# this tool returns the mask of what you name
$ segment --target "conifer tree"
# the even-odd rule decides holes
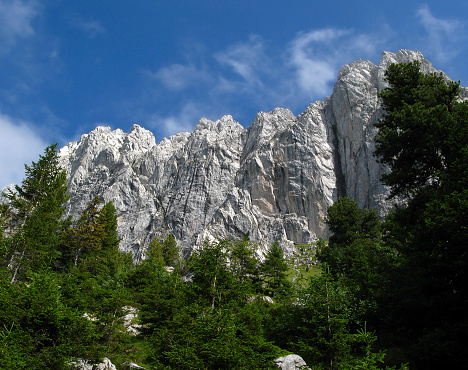
[[[76,268],[80,262],[86,260],[92,264],[97,255],[102,248],[105,235],[104,225],[101,221],[101,214],[99,206],[102,202],[98,195],[93,199],[82,212],[80,217],[75,226],[70,228],[66,231],[63,243],[63,249],[65,258],[73,264]]]
[[[268,251],[264,261],[261,266],[261,271],[263,275],[263,280],[265,292],[268,295],[273,297],[287,294],[291,286],[290,282],[288,281],[286,273],[288,269],[288,265],[284,258],[284,254],[278,242],[274,242]]]
[[[7,196],[10,202],[14,217],[9,226],[11,234],[9,249],[9,265],[12,271],[12,281],[16,280],[22,273],[29,269],[37,270],[51,266],[59,257],[60,237],[68,221],[62,219],[64,204],[70,197],[67,193],[66,174],[64,170],[60,168],[57,150],[57,143],[45,148],[45,154],[41,155],[38,162],[33,162],[31,166],[25,165],[26,175],[21,186],[15,186],[15,191],[11,191]]]
[[[236,277],[237,281],[241,284],[243,284],[243,288],[253,292],[253,294],[260,289],[259,285],[260,281],[259,274],[259,263],[258,259],[255,255],[255,249],[258,243],[251,241],[248,234],[243,236],[242,240],[230,241],[230,249],[229,254],[230,268]]]
[[[172,234],[168,234],[164,240],[160,240],[157,236],[150,244],[149,253],[151,258],[161,264],[168,266],[175,267],[180,261],[180,249],[176,242],[175,238]]]
[[[376,125],[380,130],[376,138],[376,154],[381,162],[388,166],[389,172],[381,178],[390,187],[392,196],[406,197],[406,202],[390,213],[385,224],[385,242],[397,248],[400,259],[398,267],[389,282],[387,295],[389,302],[381,306],[381,316],[390,318],[388,325],[392,332],[397,326],[400,332],[406,334],[406,344],[402,345],[417,368],[460,368],[466,366],[467,348],[459,340],[468,330],[466,315],[468,308],[468,257],[467,253],[468,223],[468,102],[459,98],[460,87],[458,82],[449,81],[441,74],[425,74],[420,71],[420,62],[390,65],[385,74],[390,86],[380,94],[385,113],[382,120]]]

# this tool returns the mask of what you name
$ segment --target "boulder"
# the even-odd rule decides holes
[[[302,370],[309,369],[304,361],[301,356],[295,354],[291,354],[286,356],[275,359],[275,365],[277,369],[286,370]]]

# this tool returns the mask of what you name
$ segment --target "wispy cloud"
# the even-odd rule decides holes
[[[331,28],[321,29],[299,34],[291,41],[289,49],[289,61],[295,71],[295,77],[297,86],[305,93],[315,96],[324,96],[331,93],[332,86],[336,79],[337,73],[339,69],[343,64],[351,62],[356,58],[369,58],[374,57],[379,47],[383,44],[385,37],[378,33],[373,35],[365,34],[358,34],[351,30]]]
[[[38,157],[44,150],[47,145],[40,137],[32,124],[16,120],[9,116],[0,113],[0,146],[3,150],[0,150],[0,189],[12,183],[20,184],[24,177],[24,164],[29,164],[33,161],[37,161]]]
[[[205,48],[199,48],[202,52],[186,64],[174,64],[161,68],[155,72],[145,71],[157,84],[151,87],[155,92],[153,96],[164,94],[161,88],[173,94],[174,100],[172,108],[180,113],[170,115],[152,114],[149,120],[151,127],[168,135],[181,131],[189,131],[194,127],[199,118],[219,112],[223,114],[232,114],[237,120],[236,111],[248,109],[271,109],[280,106],[296,111],[305,108],[310,102],[330,95],[339,70],[344,64],[352,62],[358,58],[377,58],[385,39],[384,32],[371,34],[356,33],[352,30],[328,28],[299,33],[286,44],[276,49],[260,36],[252,35],[245,41],[236,43],[218,51],[207,53]]]
[[[262,85],[262,80],[261,75],[268,71],[270,63],[270,59],[266,54],[264,48],[264,42],[258,35],[251,35],[248,41],[235,44],[222,51],[215,53],[214,57],[221,65],[230,67],[235,74],[241,77],[244,82],[251,86],[254,85]]]
[[[15,46],[20,39],[25,39],[34,35],[35,33],[32,23],[34,19],[38,14],[39,7],[36,1],[8,0],[0,0],[0,54],[5,54],[9,52],[11,48]]]
[[[146,123],[150,126],[150,128],[156,131],[163,136],[167,137],[177,133],[191,131],[200,118],[206,115],[206,112],[201,105],[191,101],[187,101],[181,108],[177,114],[166,116],[162,116],[157,114],[153,114]]]
[[[95,20],[90,20],[86,21],[81,19],[74,19],[71,24],[73,27],[78,29],[85,33],[85,35],[89,38],[94,38],[100,35],[104,35],[106,33],[106,29],[105,28],[99,21]]]
[[[181,64],[175,64],[162,68],[155,73],[146,70],[147,75],[161,82],[168,90],[179,91],[191,86],[208,82],[212,80],[212,78],[208,72],[202,68],[198,68],[193,64],[189,64],[185,65]]]
[[[460,52],[460,38],[464,37],[465,29],[465,23],[458,20],[453,20],[438,18],[434,16],[427,5],[423,5],[417,10],[416,15],[426,31],[425,44],[426,42],[426,48],[438,62],[445,62],[451,59]]]
[[[300,34],[292,41],[290,49],[290,63],[295,68],[296,82],[299,87],[306,92],[314,94],[324,95],[330,92],[329,85],[336,77],[335,53],[331,51],[329,46],[342,36],[347,34],[350,31],[333,29],[323,29]]]

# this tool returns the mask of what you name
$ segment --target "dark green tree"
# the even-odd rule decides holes
[[[82,358],[94,360],[99,356],[96,345],[93,323],[83,317],[80,312],[64,304],[59,283],[55,274],[44,269],[40,274],[28,272],[24,282],[10,283],[3,272],[0,277],[0,368],[5,369],[65,369],[69,368],[68,362],[78,355]]]
[[[193,281],[190,287],[195,298],[199,300],[203,306],[208,306],[213,309],[218,306],[233,303],[242,298],[237,295],[243,293],[233,288],[238,286],[235,275],[229,267],[229,241],[225,240],[220,240],[210,243],[206,240],[202,249],[195,251],[191,256],[189,262],[189,266],[193,274]]]
[[[273,297],[284,296],[290,292],[291,284],[287,277],[288,265],[284,257],[284,254],[278,242],[274,242],[268,251],[264,261],[261,265],[260,270],[261,270],[263,287],[266,295]]]
[[[129,302],[129,294],[125,285],[126,275],[133,267],[131,255],[119,252],[119,240],[117,230],[117,217],[115,208],[110,201],[100,208],[101,200],[96,196],[81,213],[81,217],[74,226],[69,228],[63,238],[63,253],[67,258],[68,274],[62,277],[63,289],[67,304],[94,318],[99,323],[97,332],[100,338],[100,345],[105,348],[106,355],[116,350],[119,340],[123,340],[123,324],[124,308]]]
[[[67,193],[66,172],[60,167],[56,143],[45,149],[45,154],[41,155],[38,162],[33,162],[31,166],[25,165],[26,175],[21,186],[16,186],[15,190],[6,195],[10,202],[13,218],[8,226],[10,235],[7,257],[7,262],[12,272],[12,282],[22,277],[29,268],[36,271],[53,265],[60,258],[60,237],[67,224],[67,220],[62,219],[64,204],[70,197]]]
[[[338,276],[350,274],[362,251],[364,245],[370,246],[371,243],[376,243],[380,240],[381,232],[381,222],[374,210],[360,209],[356,201],[351,200],[347,197],[342,197],[333,204],[327,211],[327,215],[325,221],[332,233],[327,244],[322,243],[318,251],[317,256],[320,262],[325,263],[333,275]]]
[[[362,327],[367,320],[373,328],[377,323],[377,308],[380,297],[384,294],[383,289],[388,279],[388,275],[396,263],[396,250],[381,241],[382,232],[381,222],[374,210],[360,209],[356,201],[355,202],[344,196],[334,203],[327,211],[326,223],[332,233],[328,243],[320,242],[317,253],[317,257],[321,264],[337,280],[346,287],[349,293],[348,316],[351,330],[356,330]]]
[[[380,162],[389,166],[390,172],[382,177],[383,181],[392,188],[391,196],[413,196],[423,187],[440,182],[440,176],[457,158],[459,145],[452,146],[454,137],[453,129],[464,126],[463,122],[457,122],[457,113],[461,105],[457,100],[460,90],[460,85],[452,81],[446,82],[443,75],[438,73],[424,74],[420,71],[420,62],[391,64],[386,72],[386,78],[391,87],[381,92],[380,96],[385,113],[383,118],[376,126],[379,130],[376,140],[376,149],[375,153]],[[462,137],[462,143],[467,141]]]
[[[256,293],[261,291],[261,283],[259,273],[259,261],[255,253],[256,248],[258,247],[258,243],[251,241],[248,235],[245,235],[242,239],[229,241],[229,252],[228,250],[229,267],[235,276],[239,286],[247,292],[251,292],[250,294],[255,295]]]
[[[326,222],[332,235],[329,240],[330,246],[348,245],[358,239],[365,240],[378,240],[381,234],[380,227],[380,219],[374,210],[360,209],[356,201],[352,200],[347,197],[342,197],[333,204],[327,211]]]
[[[102,249],[107,236],[105,230],[105,218],[103,217],[99,208],[102,202],[98,195],[94,198],[81,213],[81,215],[75,226],[66,230],[63,240],[63,253],[68,262],[76,267],[80,263],[87,263],[91,265],[95,264]]]
[[[378,125],[379,133],[376,138],[378,159],[389,167],[389,173],[382,178],[391,189],[391,196],[406,197],[406,203],[400,206],[388,216],[385,225],[385,242],[398,250],[400,262],[388,286],[386,307],[391,308],[389,312],[382,312],[381,317],[389,317],[388,331],[399,330],[403,335],[398,335],[395,341],[407,354],[416,368],[434,367],[463,368],[468,352],[459,339],[468,329],[468,321],[465,313],[468,309],[468,258],[466,253],[468,236],[468,190],[468,104],[458,99],[460,88],[459,84],[449,81],[439,74],[426,75],[421,72],[419,62],[391,65],[385,73],[390,86],[380,94],[386,113]]]
[[[310,279],[309,285],[305,288],[300,290],[295,300],[289,301],[273,308],[274,312],[268,324],[268,335],[279,346],[303,357],[310,368],[337,369],[345,368],[351,357],[351,347],[348,323],[348,293],[346,287],[340,282],[335,281],[331,275],[324,273]]]
[[[118,248],[121,239],[118,237],[117,226],[118,226],[116,210],[112,202],[107,202],[102,208],[99,217],[99,222],[104,225],[104,235],[102,243],[103,245],[102,249],[107,251],[111,251],[115,252]]]
[[[152,349],[149,361],[155,368],[213,369],[224,368],[228,369],[247,368],[272,368],[274,358],[281,354],[281,350],[265,339],[262,312],[263,303],[251,299],[250,292],[237,278],[237,265],[231,265],[230,254],[233,242],[228,240],[220,240],[211,243],[205,242],[202,249],[194,252],[190,258],[189,263],[191,282],[185,282],[180,275],[169,273],[157,263],[151,267],[151,257],[143,262],[141,268],[137,267],[131,279],[139,297],[144,336],[148,336]],[[145,281],[151,285],[144,289]]]
[[[164,240],[160,240],[157,236],[150,244],[149,253],[152,259],[159,261],[166,266],[174,267],[181,264],[180,249],[176,242],[175,238],[172,234],[168,234]]]

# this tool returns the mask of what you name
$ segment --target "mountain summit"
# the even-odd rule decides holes
[[[225,116],[215,122],[202,118],[191,133],[180,133],[156,143],[153,133],[135,124],[128,134],[119,129],[114,131],[107,127],[98,127],[60,150],[61,161],[68,174],[68,184],[71,197],[67,207],[67,213],[76,216],[96,194],[114,203],[119,215],[119,232],[122,239],[120,249],[133,252],[135,260],[141,260],[147,247],[153,238],[172,233],[187,253],[206,238],[238,238],[246,234],[267,246],[277,239],[288,254],[294,251],[294,245],[311,243],[319,236],[326,237],[327,233],[324,217],[327,209],[338,197],[347,196],[357,201],[361,207],[376,208],[379,214],[384,215],[393,205],[386,200],[389,190],[378,181],[385,169],[373,158],[375,129],[373,125],[382,115],[377,93],[386,87],[384,76],[386,68],[392,63],[420,61],[424,72],[436,72],[433,66],[417,51],[402,50],[397,53],[384,52],[378,67],[368,61],[359,60],[341,68],[332,95],[325,100],[312,103],[297,118],[290,110],[277,108],[270,112],[260,112],[246,130],[230,116]]]

